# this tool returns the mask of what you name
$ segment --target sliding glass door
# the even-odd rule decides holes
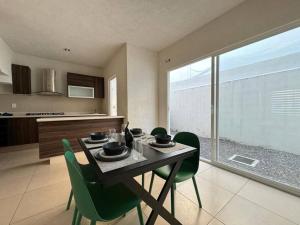
[[[300,188],[300,72],[300,28],[297,28],[219,55],[219,96],[218,107],[219,111],[218,130],[219,138],[218,161],[239,169],[247,171],[274,181]]]
[[[177,69],[169,72],[169,106],[170,130],[172,134],[182,131],[188,131],[197,134],[200,140],[201,150],[200,156],[205,159],[211,158],[211,104],[211,58],[205,59]]]
[[[169,72],[169,119],[170,129],[173,134],[182,131],[189,131],[198,135],[201,145],[201,158],[212,161],[216,165],[223,166],[234,171],[239,171],[251,177],[282,187],[290,187],[294,190],[300,190],[300,27],[290,30],[230,51],[204,59]]]

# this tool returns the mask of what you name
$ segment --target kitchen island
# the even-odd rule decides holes
[[[111,128],[115,128],[119,132],[123,123],[124,116],[85,116],[81,117],[61,117],[41,118],[37,119],[38,126],[39,140],[39,159],[48,158],[52,156],[62,155],[64,153],[61,141],[63,138],[67,138],[70,142],[74,151],[81,151],[77,138],[87,137],[90,133],[95,132],[107,132]]]
[[[22,145],[29,144],[38,143],[39,140],[38,135],[38,125],[36,120],[40,118],[77,117],[89,117],[102,116],[106,116],[106,114],[94,113],[65,112],[12,112],[8,113],[6,112],[4,113],[0,113],[0,152],[10,151],[5,147],[12,146]]]

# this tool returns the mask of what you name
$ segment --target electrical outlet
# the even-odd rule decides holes
[[[12,103],[11,108],[12,106],[12,110],[13,109],[17,108],[17,104],[16,103]]]

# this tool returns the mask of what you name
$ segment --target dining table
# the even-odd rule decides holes
[[[146,225],[154,225],[159,215],[166,220],[169,224],[176,225],[183,224],[175,218],[163,205],[169,191],[174,181],[176,174],[180,168],[183,160],[192,156],[197,150],[193,147],[181,145],[181,148],[174,149],[174,151],[170,151],[164,152],[152,147],[145,141],[142,146],[143,150],[143,160],[138,160],[135,162],[128,165],[124,165],[119,168],[107,171],[103,169],[102,162],[98,160],[95,154],[101,149],[101,146],[97,148],[92,148],[86,144],[83,138],[78,138],[79,143],[89,162],[94,168],[96,172],[97,178],[102,184],[109,187],[110,186],[118,183],[122,183],[125,185],[152,209],[151,213],[147,220]],[[172,169],[159,194],[158,198],[153,197],[134,177],[148,172],[167,165],[170,165]],[[110,162],[112,166],[118,162]]]

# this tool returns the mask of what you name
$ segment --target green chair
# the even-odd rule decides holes
[[[84,178],[79,165],[73,152],[71,151],[66,151],[64,155],[65,157],[73,191],[76,204],[73,217],[72,225],[79,225],[83,216],[91,221],[90,224],[95,225],[97,221],[109,221],[113,220],[122,216],[129,211],[136,207],[137,207],[138,214],[140,222],[140,225],[144,225],[143,219],[142,212],[140,204],[140,199],[123,184],[119,184],[108,187],[104,187],[101,183],[97,182],[87,182]]]
[[[157,127],[155,128],[151,131],[151,135],[154,135],[152,136],[159,134],[167,134],[167,132],[165,128],[161,127]]]
[[[193,156],[184,160],[174,180],[174,184],[171,187],[171,211],[174,216],[175,214],[175,206],[174,191],[176,188],[176,184],[187,180],[192,178],[197,198],[200,209],[202,206],[196,182],[195,175],[197,173],[199,165],[200,147],[199,139],[195,134],[187,132],[181,132],[176,134],[173,140],[178,143],[180,143],[196,148],[197,150]],[[172,166],[168,165],[157,169],[152,172],[149,192],[151,193],[152,188],[155,174],[156,175],[166,180],[171,172]]]
[[[157,127],[153,129],[150,134],[153,136],[159,134],[167,134],[167,132],[165,128],[161,127]],[[142,174],[142,185],[144,188],[145,179],[144,174]]]
[[[96,181],[96,174],[93,168],[90,164],[83,165],[78,163],[81,171],[85,179],[86,180],[91,181],[89,182]],[[62,139],[62,143],[64,148],[64,152],[69,151],[73,151],[69,141],[66,139]],[[73,192],[71,189],[70,193],[69,198],[67,205],[66,210],[69,210],[72,200],[73,196]]]

